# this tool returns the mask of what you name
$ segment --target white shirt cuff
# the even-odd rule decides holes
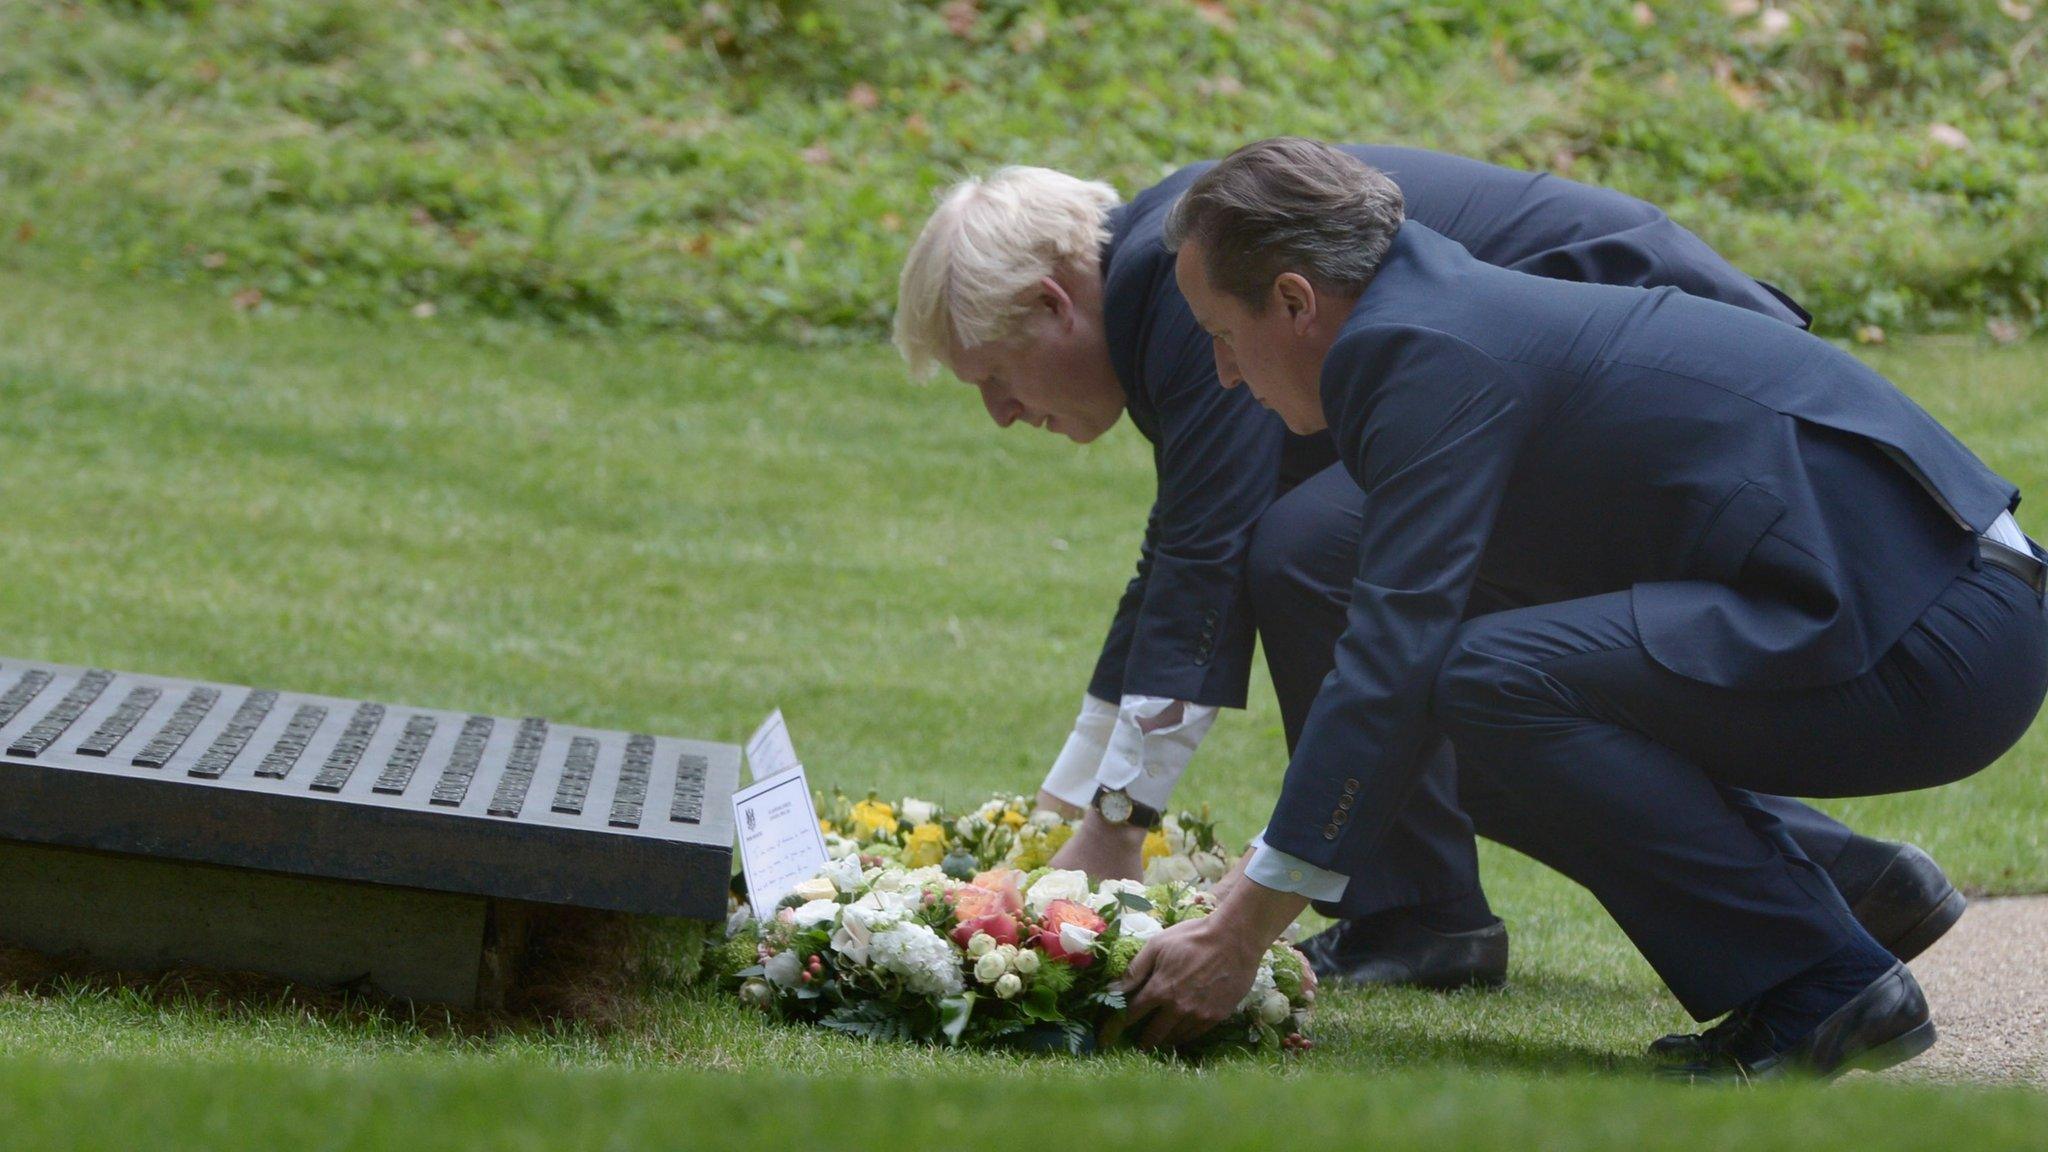
[[[1118,705],[1084,694],[1084,701],[1073,728],[1040,789],[1069,804],[1084,808],[1092,801],[1097,785],[1096,778],[1118,717]]]
[[[1152,696],[1130,695],[1123,697],[1096,779],[1104,787],[1124,790],[1139,803],[1164,811],[1174,787],[1218,714],[1218,708]]]
[[[1244,869],[1244,877],[1265,887],[1305,896],[1315,901],[1331,902],[1339,900],[1348,884],[1348,876],[1318,867],[1266,845],[1261,832],[1250,842],[1254,853]]]

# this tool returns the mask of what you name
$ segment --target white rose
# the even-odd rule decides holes
[[[834,881],[820,875],[803,881],[791,889],[791,893],[806,901],[831,900],[837,891]]]
[[[1072,924],[1063,924],[1059,934],[1060,943],[1064,951],[1072,956],[1088,952],[1092,947],[1099,934],[1097,931]]]
[[[949,888],[957,883],[945,874],[942,868],[936,865],[931,865],[907,871],[903,876],[909,886],[922,887],[936,885]]]
[[[785,950],[770,958],[764,965],[766,978],[776,986],[784,988],[796,988],[800,982],[800,975],[804,969],[802,959],[793,951]]]
[[[1040,966],[1040,958],[1038,953],[1031,949],[1024,949],[1017,952],[1010,961],[1011,969],[1021,975],[1028,976],[1036,973]]]
[[[856,856],[847,856],[827,862],[819,874],[831,882],[839,892],[850,894],[858,890],[862,884],[862,869]]]
[[[793,910],[792,923],[799,928],[809,928],[832,920],[839,914],[841,906],[834,900],[827,898],[811,900]]]
[[[971,937],[966,950],[968,955],[978,960],[994,953],[997,947],[994,937],[985,932],[977,932]]]
[[[1039,808],[1033,811],[1030,816],[1030,822],[1042,831],[1048,831],[1059,826],[1065,822],[1065,818],[1058,812],[1050,809]]]
[[[1266,993],[1259,1006],[1259,1017],[1262,1022],[1269,1025],[1277,1025],[1286,1020],[1291,1013],[1291,1007],[1285,995],[1277,991]]]
[[[1010,964],[1019,953],[1019,948],[1015,945],[1006,943],[998,946],[995,951],[1002,956],[1006,964]]]
[[[931,821],[936,813],[936,806],[930,802],[905,797],[898,807],[899,814],[903,820],[912,825],[923,824]]]
[[[1144,878],[1147,884],[1191,884],[1200,877],[1194,865],[1187,857],[1176,855],[1155,857],[1146,869]]]
[[[1139,941],[1146,941],[1163,930],[1163,926],[1159,920],[1149,913],[1126,910],[1118,920],[1123,936]]]
[[[1230,862],[1217,852],[1204,850],[1195,853],[1189,858],[1198,874],[1204,881],[1212,884],[1220,880],[1229,871]]]
[[[989,952],[979,958],[973,969],[975,978],[982,983],[987,984],[994,983],[1004,975],[1008,970],[1003,958],[999,953]]]
[[[994,989],[999,998],[1007,1000],[1013,998],[1022,990],[1022,979],[1014,973],[1005,973],[995,982]]]
[[[858,855],[860,844],[853,839],[836,834],[827,834],[824,839],[828,859],[839,860]]]
[[[1083,903],[1089,899],[1090,889],[1086,873],[1078,870],[1056,870],[1048,873],[1032,885],[1026,894],[1026,906],[1033,915],[1041,915],[1052,902],[1063,899]]]

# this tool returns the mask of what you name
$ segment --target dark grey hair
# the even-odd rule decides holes
[[[1164,244],[1177,253],[1190,239],[1199,242],[1206,256],[1204,269],[1211,284],[1263,312],[1274,278],[1292,270],[1319,287],[1355,295],[1369,284],[1404,217],[1401,189],[1385,175],[1348,154],[1320,142],[1296,137],[1277,137],[1245,145],[1198,178],[1173,205],[1164,227]]]

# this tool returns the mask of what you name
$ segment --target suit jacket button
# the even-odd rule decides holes
[[[1355,794],[1360,788],[1360,782],[1355,778],[1351,778],[1344,781],[1343,790],[1347,793]]]
[[[1334,824],[1342,824],[1348,821],[1348,811],[1340,809],[1333,814],[1332,820]]]
[[[1339,810],[1347,810],[1354,804],[1354,798],[1351,794],[1347,794],[1339,798]]]
[[[1331,823],[1326,825],[1323,830],[1323,834],[1326,840],[1333,840],[1337,837],[1339,829],[1335,823]]]

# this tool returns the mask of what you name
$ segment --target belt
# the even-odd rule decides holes
[[[1987,535],[1980,535],[1978,540],[1979,558],[1984,563],[2013,573],[2025,582],[2038,594],[2048,593],[2048,565],[2030,552],[2018,550]]]

